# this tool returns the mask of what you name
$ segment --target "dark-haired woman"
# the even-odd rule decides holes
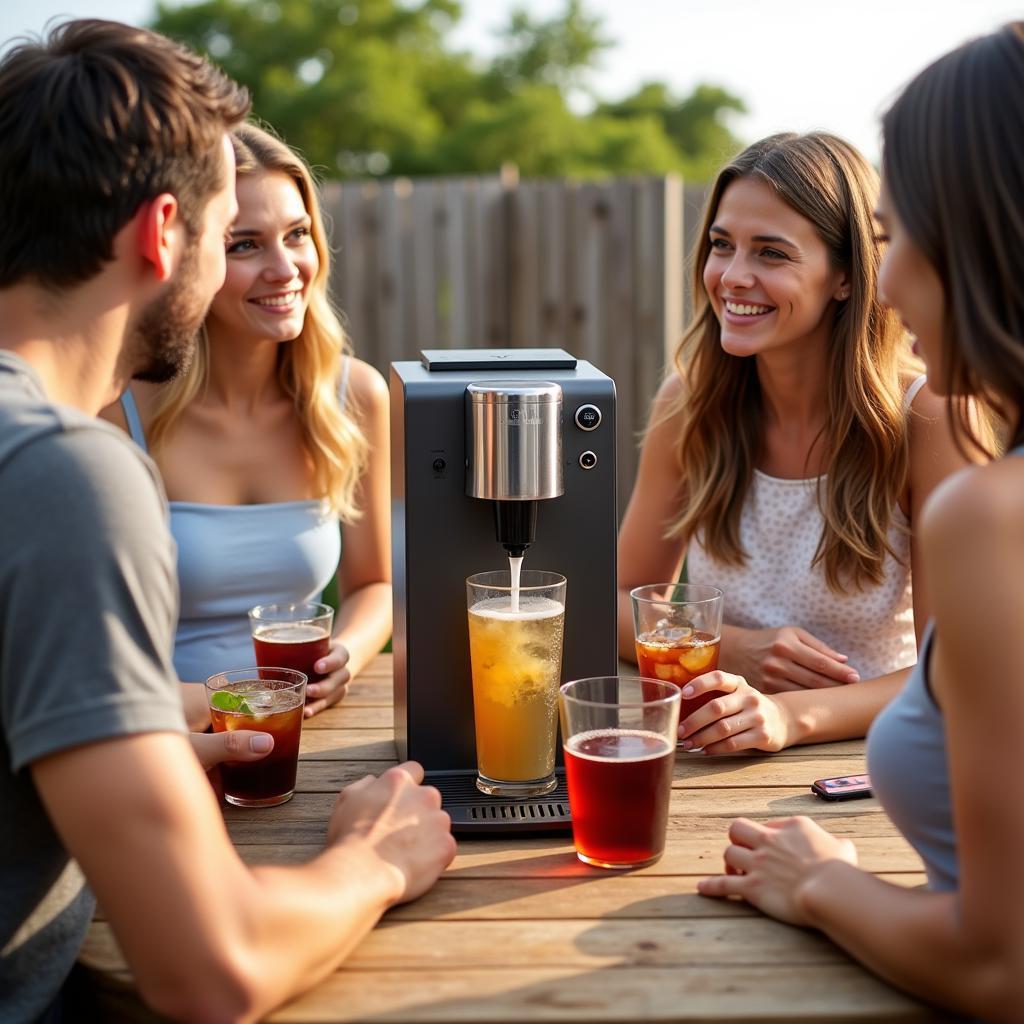
[[[868,737],[868,766],[876,791],[888,813],[924,860],[928,889],[905,889],[858,870],[853,847],[803,818],[765,824],[740,819],[732,826],[724,860],[729,873],[700,883],[705,895],[740,896],[779,919],[819,928],[877,974],[931,1002],[987,1021],[1020,1021],[1024,1010],[1024,879],[1019,859],[1024,848],[1024,763],[1018,729],[1024,719],[1024,249],[1024,21],[947,54],[915,78],[884,118],[883,190],[877,218],[889,240],[880,282],[881,294],[913,331],[935,389],[950,396],[951,417],[966,448],[978,435],[963,409],[968,395],[982,399],[1004,421],[1007,455],[984,466],[965,468],[937,490],[924,513],[919,533],[928,570],[925,586],[933,616],[917,667],[903,691],[877,719]]]
[[[896,316],[879,305],[874,291],[881,252],[871,219],[878,192],[877,175],[859,152],[835,135],[775,135],[749,147],[721,171],[711,191],[695,265],[696,315],[678,350],[675,369],[658,394],[633,495],[619,535],[620,648],[627,657],[632,647],[629,588],[675,576],[685,556],[689,579],[725,590],[721,669],[691,683],[697,693],[713,690],[723,694],[681,722],[680,741],[713,754],[752,748],[772,751],[797,743],[863,736],[877,712],[895,695],[917,657],[918,628],[928,619],[921,589],[910,586],[920,562],[912,528],[925,497],[942,477],[963,464],[944,422],[942,404],[928,388]]]

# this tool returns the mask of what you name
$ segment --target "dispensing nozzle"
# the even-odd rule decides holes
[[[529,545],[534,541],[536,533],[537,511],[538,502],[534,500],[499,500],[494,502],[496,536],[498,541],[511,557],[521,557]]]

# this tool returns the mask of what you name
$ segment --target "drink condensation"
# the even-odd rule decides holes
[[[521,594],[518,610],[508,595],[485,599],[468,609],[478,767],[482,777],[499,782],[530,782],[550,776],[554,770],[558,693],[565,605],[551,598]]]

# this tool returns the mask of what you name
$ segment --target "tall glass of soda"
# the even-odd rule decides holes
[[[278,805],[290,799],[294,792],[307,679],[303,673],[288,668],[255,667],[218,673],[206,679],[206,687],[214,732],[228,732],[244,728],[272,734],[274,743],[272,751],[262,760],[251,762],[223,762],[220,767],[225,799],[231,804],[242,807],[262,807]]]
[[[329,654],[334,612],[330,606],[314,602],[299,602],[259,605],[248,611],[256,661],[259,666],[290,668],[303,673],[311,684],[318,682],[324,677],[313,670],[314,663]]]
[[[558,692],[561,670],[566,579],[559,574],[525,569],[514,590],[509,571],[484,572],[467,578],[466,585],[478,776],[476,786],[489,795],[518,798],[543,795],[556,787],[555,762],[558,715]]]
[[[673,683],[681,688],[697,676],[714,670],[718,667],[723,609],[723,591],[711,586],[683,583],[644,585],[631,591],[637,661],[640,676]],[[680,715],[683,719],[721,693],[711,691],[692,698],[682,698]]]
[[[636,868],[655,862],[664,852],[680,707],[680,688],[671,682],[621,677],[597,677],[567,682],[560,689],[560,711],[574,843],[579,860],[592,865],[615,869]]]

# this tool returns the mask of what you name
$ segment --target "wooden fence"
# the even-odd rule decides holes
[[[666,363],[681,333],[684,311],[684,206],[693,204],[678,178],[637,178],[596,182],[518,181],[513,173],[502,177],[396,180],[328,184],[324,195],[335,257],[331,286],[336,303],[344,311],[356,352],[386,374],[392,360],[417,358],[421,348],[558,346],[594,364],[616,380],[618,409],[619,512],[623,513],[635,474],[639,436]]]

